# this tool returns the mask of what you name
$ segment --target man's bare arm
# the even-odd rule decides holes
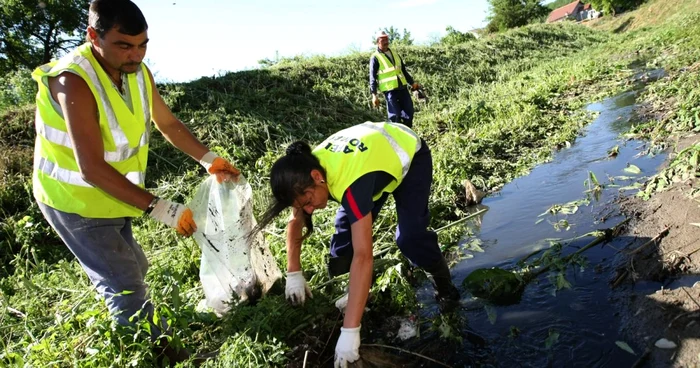
[[[166,139],[170,143],[181,151],[198,161],[210,150],[201,143],[177,117],[175,117],[160,95],[154,82],[153,77],[149,70],[149,78],[152,86],[153,94],[153,120],[156,126]]]
[[[54,99],[61,107],[72,143],[81,175],[83,179],[121,201],[143,210],[147,208],[154,196],[143,189],[132,183],[104,160],[104,147],[99,125],[97,105],[93,95],[85,81],[74,73],[65,72],[49,80],[49,88]]]

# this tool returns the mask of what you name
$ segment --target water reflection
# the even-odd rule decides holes
[[[499,266],[508,269],[518,260],[536,251],[549,247],[552,239],[574,238],[596,229],[611,227],[622,220],[611,201],[619,194],[619,188],[611,186],[611,178],[622,188],[656,171],[666,155],[638,155],[645,142],[619,140],[620,133],[627,132],[636,119],[634,102],[639,91],[630,91],[589,106],[589,110],[599,113],[597,119],[585,129],[572,147],[556,153],[553,161],[535,168],[529,175],[517,179],[504,187],[497,196],[485,198],[482,205],[470,209],[471,213],[484,209],[489,210],[467,225],[467,233],[472,234],[464,243],[478,239],[484,252],[467,251],[473,258],[465,260],[452,269],[458,284],[475,269]],[[467,300],[463,303],[469,310],[465,312],[470,328],[487,338],[490,358],[478,357],[468,345],[464,345],[464,356],[455,361],[475,361],[494,366],[592,366],[631,365],[637,359],[614,344],[621,339],[618,332],[619,326],[613,306],[608,299],[609,289],[606,276],[610,269],[610,261],[616,252],[612,247],[602,246],[585,252],[592,266],[570,271],[565,275],[572,288],[556,291],[544,275],[526,287],[520,304],[504,307],[484,307],[481,301]],[[586,194],[585,182],[591,178],[592,172],[600,184],[600,197],[598,201]],[[591,241],[587,238],[574,241],[565,252],[572,252]],[[630,163],[640,168],[642,173],[634,175],[624,171]],[[552,206],[557,204],[570,209],[566,212],[548,213]],[[620,147],[616,157],[608,158],[608,151],[616,145]],[[615,239],[616,248],[628,244],[632,239]],[[638,77],[653,78],[657,74]],[[514,337],[513,330],[521,331]]]

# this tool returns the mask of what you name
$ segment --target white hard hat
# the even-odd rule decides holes
[[[377,32],[375,36],[375,40],[377,40],[384,37],[388,38],[388,36],[385,31],[381,30]]]

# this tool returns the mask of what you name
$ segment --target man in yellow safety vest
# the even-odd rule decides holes
[[[182,204],[161,199],[143,189],[149,149],[151,121],[171,144],[201,163],[210,174],[216,175],[218,180],[235,180],[240,173],[231,163],[213,153],[189,132],[186,126],[174,116],[159,94],[150,71],[143,63],[148,41],[146,20],[138,7],[129,0],[95,0],[90,4],[87,34],[87,42],[60,59],[39,67],[31,74],[39,86],[35,122],[37,135],[34,158],[33,185],[34,195],[44,216],[78,260],[118,323],[125,325],[133,323],[133,315],[152,317],[153,311],[144,280],[148,267],[148,262],[142,249],[132,236],[132,219],[145,213],[155,220],[174,228],[183,236],[190,236],[197,228],[191,210]],[[188,359],[188,354],[181,350],[177,352],[161,340],[159,350],[172,361]],[[167,326],[155,324],[152,330],[154,337],[167,331]]]
[[[414,108],[412,99],[408,89],[416,90],[420,87],[413,79],[406,69],[403,61],[396,52],[389,48],[389,37],[384,31],[380,31],[376,36],[377,49],[373,54],[370,60],[369,75],[370,91],[372,95],[372,103],[374,107],[378,107],[379,103],[378,91],[383,92],[386,99],[388,116],[389,121],[403,124],[409,127],[412,127]]]

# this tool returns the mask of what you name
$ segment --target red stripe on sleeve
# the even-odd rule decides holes
[[[346,195],[348,203],[356,219],[360,220],[363,216],[361,212],[360,211],[355,199],[351,192],[351,190],[349,187],[346,191]]]

